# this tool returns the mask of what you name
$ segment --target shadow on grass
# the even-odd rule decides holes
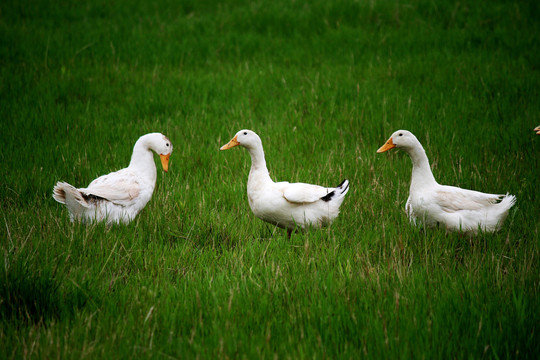
[[[72,315],[78,309],[84,307],[89,300],[88,293],[75,285],[71,286],[66,286],[49,271],[34,272],[30,269],[23,266],[17,266],[16,268],[4,267],[0,272],[0,322],[19,322],[23,325],[27,325],[43,323],[53,319],[57,320]]]

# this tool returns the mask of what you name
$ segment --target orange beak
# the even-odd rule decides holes
[[[161,154],[159,155],[161,160],[162,166],[165,172],[168,172],[168,168],[169,160],[171,154],[168,154],[166,155]]]
[[[391,137],[384,145],[377,150],[377,153],[380,153],[385,152],[391,149],[396,147],[396,146],[393,142]]]
[[[221,147],[220,150],[226,150],[237,146],[241,144],[237,141],[237,137],[236,136],[232,139],[226,144]]]

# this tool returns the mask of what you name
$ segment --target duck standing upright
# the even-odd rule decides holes
[[[58,182],[53,189],[53,198],[58,202],[67,206],[71,220],[80,220],[84,222],[105,221],[109,224],[122,222],[126,224],[133,220],[138,213],[142,210],[151,198],[154,190],[157,175],[152,150],[159,154],[164,172],[168,171],[169,158],[173,149],[172,143],[166,136],[160,133],[150,133],[139,138],[134,147],[129,167],[99,177],[90,183],[87,188],[76,188],[65,182]]]
[[[219,149],[226,150],[237,146],[241,146],[247,149],[251,156],[252,164],[248,179],[247,190],[249,204],[252,211],[258,218],[270,223],[286,229],[290,238],[291,233],[296,227],[303,228],[310,226],[321,227],[329,224],[338,216],[340,207],[349,188],[349,181],[345,180],[335,188],[328,188],[316,185],[303,183],[275,182],[270,178],[266,163],[261,139],[256,133],[250,130],[240,130],[231,141]]]
[[[418,220],[429,226],[434,226],[441,223],[450,230],[475,233],[480,229],[487,232],[492,232],[498,230],[506,218],[511,207],[515,204],[516,198],[512,195],[503,195],[489,194],[476,191],[438,184],[433,175],[430,167],[428,158],[421,144],[413,134],[405,129],[394,132],[387,142],[376,151],[380,153],[396,148],[405,151],[411,158],[413,166],[409,197],[406,204],[406,211],[410,219],[414,224]]]

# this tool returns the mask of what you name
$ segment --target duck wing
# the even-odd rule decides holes
[[[141,187],[135,175],[125,172],[119,171],[117,172],[102,176],[96,179],[86,188],[79,189],[85,196],[93,197],[91,196],[102,198],[118,205],[126,206],[136,198],[138,197],[141,190]]]
[[[283,193],[283,197],[288,201],[292,203],[296,203],[300,204],[305,203],[312,203],[317,201],[335,189],[326,188],[321,186],[303,183],[293,183],[284,182],[275,184],[280,186]]]
[[[496,203],[505,195],[489,194],[476,191],[463,189],[455,187],[447,186],[442,189],[435,192],[435,202],[446,212],[451,213],[463,210],[477,210]]]

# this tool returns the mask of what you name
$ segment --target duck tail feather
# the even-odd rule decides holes
[[[504,209],[504,211],[508,211],[516,202],[516,197],[507,193],[508,194],[504,195],[500,202],[498,203],[499,207]]]
[[[71,214],[73,218],[79,218],[84,211],[90,207],[88,203],[81,192],[71,185],[65,182],[58,182],[55,186],[53,190],[53,198],[60,203],[65,204]]]
[[[322,201],[328,202],[331,200],[341,200],[349,190],[349,181],[346,179],[332,191],[330,192],[326,195],[321,198]]]
[[[346,179],[344,179],[336,188],[335,190],[339,198],[340,197],[344,197],[347,193],[349,189],[349,181]]]

